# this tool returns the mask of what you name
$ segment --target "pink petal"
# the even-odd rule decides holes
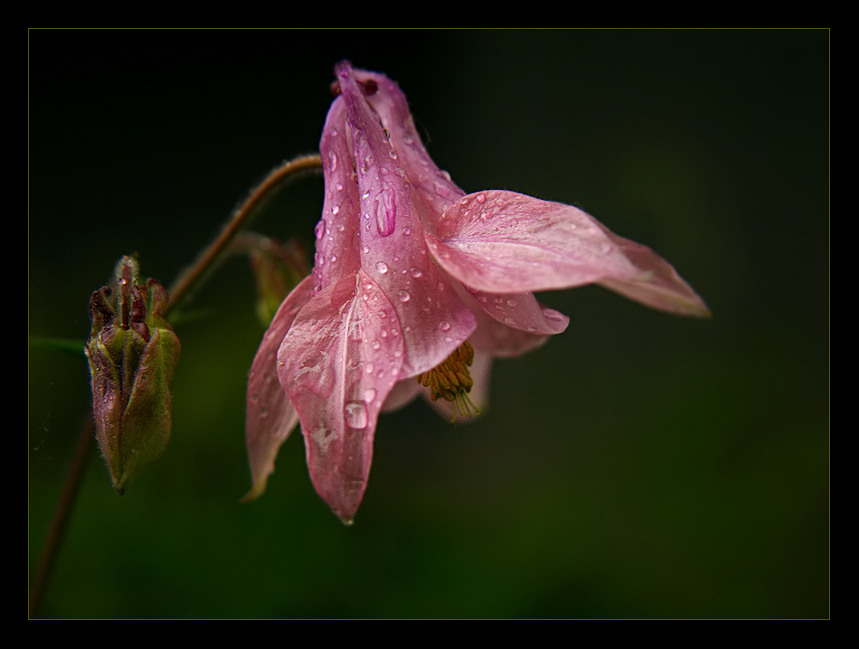
[[[652,307],[693,315],[707,314],[703,302],[666,262],[649,249],[612,234],[586,213],[572,206],[537,199],[508,191],[491,190],[466,196],[446,209],[437,231],[439,236],[426,235],[430,249],[436,260],[445,270],[471,288],[492,293],[512,293],[565,288],[600,282]]]
[[[392,335],[392,326],[396,326],[395,311],[383,293],[366,273],[359,271],[356,277],[346,277],[315,295],[299,313],[278,351],[278,372],[280,380],[298,413],[305,438],[308,465],[312,481],[318,493],[344,522],[351,521],[362,500],[371,466],[373,439],[379,411],[399,375],[403,357],[403,337]]]
[[[355,273],[360,265],[359,214],[360,202],[354,177],[352,150],[348,140],[348,131],[345,104],[342,98],[337,98],[333,104],[328,115],[320,144],[320,150],[325,178],[325,194],[322,216],[315,229],[316,239],[316,250],[313,273],[315,278],[314,290],[317,292],[335,283],[344,276]]]
[[[611,240],[638,269],[643,270],[643,274],[631,279],[610,278],[599,281],[600,285],[650,307],[673,313],[703,317],[710,316],[710,311],[703,301],[685,281],[681,278],[670,264],[647,247],[606,231]]]
[[[382,408],[382,412],[393,412],[405,406],[413,401],[421,391],[422,387],[415,377],[410,377],[397,382],[388,395]]]
[[[379,118],[367,101],[384,94],[381,90],[367,99],[348,68],[340,67],[337,73],[352,132],[353,153],[360,200],[360,213],[354,216],[359,231],[361,267],[392,304],[399,326],[396,334],[404,336],[404,356],[400,378],[415,376],[439,364],[472,333],[477,324],[474,315],[462,302],[446,277],[433,261],[426,248],[418,206],[414,202],[415,192],[404,172]]]
[[[409,109],[407,99],[396,83],[383,75],[356,69],[354,73],[357,79],[363,82],[371,80],[377,84],[379,91],[368,96],[367,100],[378,115],[380,120],[384,126],[399,165],[403,168],[414,190],[415,199],[420,205],[425,218],[424,227],[432,228],[437,216],[449,205],[466,194],[453,182],[448,174],[437,167],[425,149],[415,127],[414,121]]]
[[[245,496],[246,500],[255,498],[264,492],[269,475],[274,471],[274,461],[279,449],[298,421],[298,417],[278,380],[276,368],[277,351],[299,311],[310,299],[312,287],[312,277],[307,277],[293,290],[280,306],[257,351],[249,374],[246,419],[246,444],[250,463],[253,485],[251,491]]]

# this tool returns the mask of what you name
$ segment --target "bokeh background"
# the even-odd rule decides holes
[[[247,370],[263,331],[255,316],[253,283],[246,257],[227,260],[196,295],[198,317],[177,325],[184,349],[174,378],[174,437],[165,456],[142,473],[122,498],[113,492],[100,456],[91,459],[40,616],[63,618],[820,618],[829,616],[829,32],[817,29],[751,30],[34,30],[29,32],[29,335],[83,342],[88,332],[88,300],[122,254],[138,253],[144,273],[168,284],[216,233],[239,201],[280,161],[316,150],[330,98],[333,63],[342,58],[389,75],[404,89],[431,154],[465,191],[501,187],[580,206],[620,234],[649,245],[665,256],[710,304],[714,318],[696,321],[653,312],[597,287],[543,294],[542,301],[572,317],[569,329],[532,354],[495,364],[490,409],[472,425],[449,425],[420,402],[380,419],[370,485],[354,526],[345,528],[311,489],[299,434],[284,445],[266,495],[249,506],[238,502],[250,485],[242,429]],[[37,563],[88,406],[88,373],[83,355],[31,343],[28,364],[29,570]],[[253,225],[275,238],[298,237],[310,246],[322,199],[322,179],[312,176],[288,188]]]

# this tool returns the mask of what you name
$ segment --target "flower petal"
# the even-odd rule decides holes
[[[325,194],[322,215],[316,227],[316,249],[313,272],[315,280],[314,288],[316,292],[334,284],[346,275],[354,274],[360,265],[359,240],[359,204],[358,189],[354,179],[352,149],[348,140],[349,134],[345,104],[342,98],[337,98],[329,111],[320,145],[320,152],[325,180]]]
[[[359,271],[356,277],[346,277],[315,295],[299,313],[278,351],[278,376],[298,414],[305,439],[308,466],[316,491],[345,523],[351,521],[362,500],[370,470],[374,434],[380,409],[399,375],[403,357],[403,338],[390,333],[391,323],[395,322],[395,312],[383,293],[366,273]]]
[[[506,293],[565,288],[599,282],[651,307],[692,315],[704,315],[708,313],[703,302],[677,274],[670,265],[648,248],[616,236],[583,211],[571,206],[537,199],[513,192],[492,190],[466,196],[445,211],[437,231],[439,236],[426,235],[429,247],[437,261],[445,270],[471,288],[494,293]]]
[[[264,492],[269,475],[274,471],[274,461],[280,447],[298,422],[298,416],[278,380],[276,369],[277,351],[299,311],[311,297],[312,277],[306,277],[284,300],[265,334],[256,354],[249,374],[246,419],[246,444],[250,463],[253,485],[245,500],[256,498]]]
[[[403,168],[414,190],[415,199],[422,209],[425,227],[433,227],[433,223],[448,205],[466,194],[453,182],[448,174],[438,168],[427,152],[416,129],[406,98],[396,83],[383,75],[362,70],[354,70],[355,77],[362,82],[372,80],[379,90],[366,99],[378,115],[384,127],[399,165]]]
[[[381,290],[393,306],[400,328],[391,332],[404,336],[405,346],[400,379],[415,376],[438,365],[471,334],[476,326],[474,315],[463,303],[445,275],[438,268],[427,251],[418,207],[414,203],[415,192],[400,165],[383,126],[368,100],[386,94],[390,81],[368,98],[348,67],[341,65],[338,69],[338,77],[352,135],[353,152],[360,204],[359,213],[354,216],[360,236],[360,263],[363,270]]]
[[[382,407],[382,412],[392,412],[398,410],[413,401],[421,391],[422,387],[414,376],[398,381],[392,389]]]
[[[609,278],[602,280],[599,284],[628,298],[642,303],[652,308],[683,315],[706,317],[710,315],[709,309],[697,293],[681,278],[670,264],[647,247],[607,231],[607,235],[618,248],[643,273],[631,279]]]

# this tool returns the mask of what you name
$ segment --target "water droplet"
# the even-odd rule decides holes
[[[376,399],[377,391],[373,388],[368,388],[364,394],[364,398],[367,403],[371,403]]]
[[[376,269],[379,273],[384,274],[388,272],[388,267],[386,263],[382,261],[378,261],[376,265]]]
[[[402,234],[407,236],[411,234],[411,230],[410,226],[407,226],[402,229]]]
[[[448,331],[451,327],[450,323],[446,321],[442,321],[439,325],[439,328],[444,331]]]
[[[409,271],[411,276],[414,278],[419,278],[422,276],[422,272],[419,268],[415,267],[412,267]]]
[[[378,340],[374,340],[371,344],[372,349],[377,350],[381,349],[381,344]]]
[[[367,374],[372,374],[375,369],[374,363],[370,362],[366,365],[367,366],[365,370]]]
[[[515,299],[511,298],[510,298],[506,300],[507,304],[507,305],[511,307],[515,307],[517,303]]]
[[[320,239],[325,235],[326,223],[324,219],[321,219],[317,224],[314,231],[317,239]]]
[[[332,152],[329,153],[330,167],[330,171],[335,171],[337,166],[337,158],[336,153],[332,151]]]
[[[365,254],[366,254],[370,252],[370,248],[368,245],[364,245],[362,249]]]
[[[368,419],[367,404],[363,401],[348,401],[344,408],[344,416],[347,425],[354,429],[363,429],[367,427],[368,423]]]
[[[340,210],[340,206],[335,204],[332,208],[331,211],[333,215],[337,215],[338,214]]]
[[[401,290],[398,294],[399,300],[404,303],[410,300],[411,296],[409,292],[405,290]]]
[[[395,228],[397,216],[397,206],[391,192],[385,192],[376,196],[376,223],[379,234],[383,236],[388,236],[392,234]]]
[[[475,200],[479,203],[482,204],[486,202],[486,196],[482,193],[477,195]]]

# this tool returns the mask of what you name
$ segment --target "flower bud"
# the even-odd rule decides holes
[[[264,326],[268,327],[281,304],[286,297],[310,271],[306,251],[299,241],[291,239],[281,243],[266,237],[256,237],[250,247],[250,262],[257,286],[257,315]]]
[[[92,329],[86,345],[86,354],[89,360],[97,440],[111,476],[114,488],[120,493],[143,464],[160,456],[169,442],[171,430],[171,397],[169,385],[180,350],[179,340],[162,314],[168,302],[167,292],[161,284],[152,278],[140,284],[138,263],[132,258],[125,256],[117,264],[114,282],[95,291],[90,302]]]

